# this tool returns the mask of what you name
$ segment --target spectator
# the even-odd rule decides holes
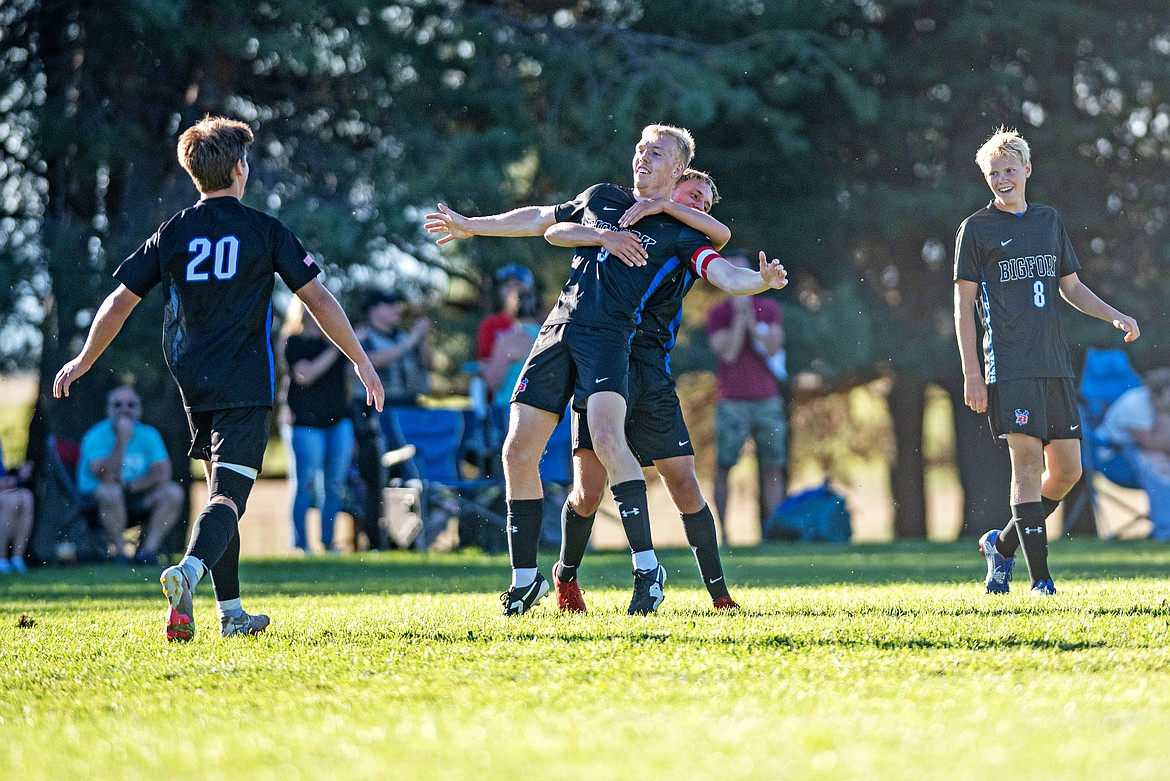
[[[134,555],[134,563],[157,563],[162,542],[179,520],[184,501],[184,489],[173,479],[171,463],[161,436],[157,429],[140,422],[142,411],[140,398],[132,387],[122,386],[111,391],[107,398],[107,417],[88,430],[82,441],[77,483],[79,492],[96,510],[107,539],[107,549],[120,561],[125,561],[125,531],[132,523],[143,524],[141,542]]]
[[[313,317],[306,315],[305,306],[294,296],[284,322],[281,354],[287,379],[286,404],[291,431],[292,491],[292,546],[302,552],[310,552],[305,523],[307,512],[317,496],[323,495],[320,505],[320,543],[327,552],[336,552],[334,541],[334,522],[341,503],[354,448],[354,425],[349,408],[350,392],[349,367],[341,352],[326,336]]]
[[[33,495],[28,485],[31,475],[31,464],[24,464],[13,473],[8,473],[0,451],[0,575],[26,573],[27,569],[24,558],[31,535],[33,522]]]
[[[1099,435],[1108,442],[1121,448],[1149,499],[1149,516],[1153,524],[1151,539],[1170,542],[1170,368],[1158,368],[1144,375],[1142,384],[1121,395],[1108,409],[1098,430]]]
[[[777,377],[782,368],[784,337],[781,309],[774,299],[758,295],[729,297],[713,306],[709,312],[706,328],[717,362],[716,438],[717,462],[715,481],[715,503],[724,542],[727,538],[726,510],[730,469],[738,462],[744,444],[751,437],[756,449],[761,522],[769,517],[786,495],[787,419]],[[727,259],[736,265],[751,268],[751,261],[743,251],[726,254]]]
[[[539,330],[539,315],[533,276],[529,269],[519,264],[510,264],[500,269],[495,275],[500,301],[500,310],[482,321],[478,329],[477,354],[480,374],[484,381],[492,404],[507,407],[520,371]]]

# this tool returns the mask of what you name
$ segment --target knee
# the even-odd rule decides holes
[[[604,489],[604,483],[597,485],[590,483],[582,485],[575,485],[569,495],[568,500],[571,507],[578,515],[585,516],[591,515],[597,511],[600,505]]]
[[[502,461],[506,470],[531,467],[537,465],[543,448],[537,449],[522,437],[510,435],[505,440],[502,450]]]
[[[108,482],[103,482],[98,485],[94,492],[93,497],[100,510],[109,510],[119,508],[124,506],[124,492],[121,484]]]

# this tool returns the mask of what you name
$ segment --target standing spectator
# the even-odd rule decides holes
[[[26,463],[10,474],[4,464],[2,450],[0,450],[0,575],[26,573],[27,569],[24,558],[31,535],[33,522],[33,492],[27,487],[31,474],[31,465]]]
[[[495,276],[501,308],[498,312],[485,318],[478,327],[477,354],[479,372],[487,387],[487,394],[492,404],[507,406],[518,375],[539,331],[539,322],[533,323],[538,314],[533,275],[529,269],[519,264],[509,264],[498,271]]]
[[[282,355],[287,383],[286,403],[291,430],[292,486],[292,546],[305,553],[311,550],[306,535],[306,515],[316,496],[323,495],[320,505],[320,541],[326,552],[336,552],[334,541],[334,525],[352,458],[354,442],[354,423],[350,416],[350,372],[341,352],[326,336],[314,318],[306,314],[304,305],[294,296],[290,305],[283,328]]]
[[[1149,499],[1149,516],[1153,526],[1150,538],[1161,541],[1170,541],[1170,368],[1158,368],[1144,375],[1142,384],[1124,393],[1110,405],[1097,432],[1107,442],[1120,448],[1129,464],[1133,467],[1139,482]]]
[[[717,448],[717,466],[715,480],[715,502],[723,539],[727,540],[726,510],[730,469],[738,462],[744,445],[749,438],[754,441],[758,467],[758,491],[761,522],[769,517],[786,495],[787,441],[787,418],[774,366],[778,363],[784,347],[784,333],[780,305],[773,299],[757,295],[729,297],[713,306],[708,314],[706,329],[717,360],[716,444]],[[752,264],[743,251],[726,254],[727,259],[738,266],[750,268]]]
[[[134,555],[135,563],[156,563],[163,539],[179,520],[184,500],[183,488],[173,479],[171,462],[158,429],[141,422],[142,407],[140,397],[131,386],[122,386],[112,390],[107,396],[107,417],[89,429],[82,439],[77,481],[79,493],[96,509],[107,540],[107,547],[119,561],[124,560],[124,535],[128,526],[147,518],[140,545]]]

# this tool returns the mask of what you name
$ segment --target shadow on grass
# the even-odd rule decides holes
[[[906,541],[884,544],[844,545],[767,545],[723,551],[724,567],[732,590],[745,587],[870,586],[893,584],[970,584],[974,589],[983,580],[984,564],[973,542],[937,543]],[[329,557],[250,559],[242,563],[241,579],[247,595],[363,595],[498,593],[507,587],[509,576],[507,557],[482,555],[474,551],[426,555],[397,551]],[[25,576],[0,579],[0,608],[18,609],[29,602],[152,601],[160,596],[156,570],[91,566],[37,570]],[[1144,541],[1120,543],[1077,539],[1054,543],[1050,562],[1057,579],[1099,580],[1165,577],[1170,570],[1170,546]],[[582,582],[592,589],[628,589],[632,583],[628,553],[589,553],[581,570]],[[690,551],[674,549],[659,552],[674,587],[695,588],[701,586]],[[557,551],[541,551],[542,571],[548,576]],[[1022,560],[1017,568],[1020,581],[1027,579]]]

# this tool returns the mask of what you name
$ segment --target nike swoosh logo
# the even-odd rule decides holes
[[[604,211],[614,211],[619,210],[615,207],[610,207],[606,206],[601,208]]]
[[[718,577],[707,582],[710,584],[714,584],[723,580],[723,576]]]
[[[598,384],[604,381],[609,379],[608,375],[607,377],[599,378],[600,379],[595,379],[595,384]]]
[[[677,442],[679,447],[685,446],[688,442],[689,444],[689,438],[688,440],[681,441]]]
[[[1070,430],[1076,430],[1081,426],[1078,424],[1076,425],[1072,425],[1070,428]]]
[[[1009,239],[1001,242],[1001,247],[1005,247],[1015,239],[1013,237]]]

